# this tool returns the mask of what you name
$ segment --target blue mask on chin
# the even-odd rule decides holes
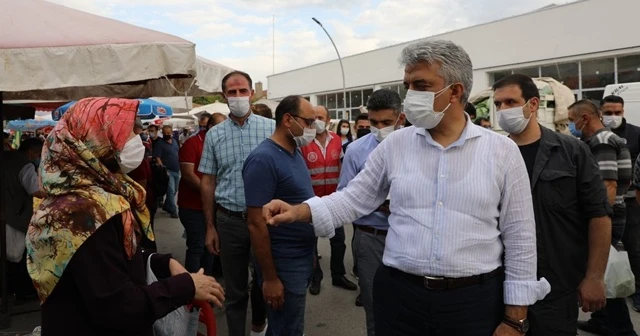
[[[576,137],[581,138],[582,136],[582,131],[577,129],[574,122],[569,122],[569,123],[568,127],[571,134]]]

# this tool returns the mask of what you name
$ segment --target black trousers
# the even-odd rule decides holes
[[[579,314],[577,291],[569,291],[566,295],[550,299],[546,298],[529,307],[528,312],[528,319],[530,322],[530,331],[526,334],[529,336],[575,336],[577,333],[577,322]]]
[[[346,274],[344,263],[344,257],[346,252],[345,235],[344,226],[336,229],[334,237],[330,239],[331,254],[330,259],[330,267],[332,278],[340,278]],[[316,259],[313,277],[312,276],[312,281],[318,282],[323,279],[323,272],[319,261]],[[318,253],[316,245],[316,257]]]
[[[418,285],[402,276],[395,273],[392,268],[381,265],[376,274],[373,287],[373,293],[376,336],[491,336],[497,327],[502,321],[504,313],[503,292],[504,276],[497,276],[480,284],[447,291],[430,290]]]

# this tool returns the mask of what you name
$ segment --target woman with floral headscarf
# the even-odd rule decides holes
[[[139,245],[142,235],[154,239],[149,223],[149,213],[145,205],[145,190],[125,174],[138,167],[144,156],[144,148],[140,139],[133,131],[138,105],[138,100],[98,98],[87,98],[79,101],[71,107],[49,136],[43,150],[40,171],[43,187],[47,196],[34,212],[27,234],[27,267],[42,303],[42,335],[152,335],[153,322],[179,307],[195,299],[208,301],[219,305],[223,299],[223,290],[213,278],[204,275],[202,271],[191,275],[176,261],[168,255],[153,254],[150,259],[151,269],[161,281],[146,285],[146,258]]]

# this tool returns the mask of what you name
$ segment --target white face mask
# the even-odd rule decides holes
[[[119,165],[121,170],[126,174],[127,174],[137,168],[141,163],[144,158],[145,152],[145,148],[140,137],[136,136],[127,141],[119,155]]]
[[[404,103],[404,112],[409,122],[415,126],[415,127],[424,128],[428,130],[437,126],[444,116],[445,111],[451,106],[450,102],[445,109],[440,112],[434,112],[434,100],[443,92],[452,85],[449,85],[437,92],[408,90]]]
[[[605,126],[611,128],[611,129],[615,129],[619,128],[622,124],[622,120],[623,118],[622,116],[604,115],[603,118],[603,122]]]
[[[249,113],[250,109],[250,97],[228,97],[227,100],[229,109],[232,114],[237,117],[241,118],[245,116]]]
[[[349,128],[347,127],[342,127],[340,130],[340,134],[346,136],[349,132]]]
[[[316,130],[317,134],[320,134],[325,132],[326,130],[326,124],[324,121],[320,120],[316,120],[315,123]]]
[[[532,116],[525,120],[523,108],[528,105],[529,101],[526,101],[525,105],[502,110],[497,112],[498,116],[498,123],[500,127],[506,132],[510,134],[518,134],[522,133],[527,126]]]
[[[378,142],[382,142],[387,136],[397,129],[396,125],[398,121],[399,117],[398,115],[398,120],[397,118],[393,125],[389,126],[379,129],[373,126],[370,127],[371,133],[375,136],[378,141]]]
[[[315,139],[316,135],[316,130],[314,127],[313,129],[307,128],[302,127],[295,119],[293,119],[303,130],[303,135],[299,136],[295,136],[289,129],[290,134],[292,135],[295,142],[298,147],[303,147],[309,144]]]

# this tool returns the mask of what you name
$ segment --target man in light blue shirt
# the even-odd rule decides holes
[[[253,95],[252,81],[249,75],[235,70],[222,79],[222,89],[230,110],[229,119],[211,128],[207,133],[200,163],[199,170],[203,175],[201,179],[201,194],[206,223],[206,231],[205,244],[209,252],[220,256],[226,284],[226,298],[225,303],[229,336],[244,336],[249,293],[248,284],[248,272],[251,250],[247,220],[244,187],[242,175],[243,164],[251,152],[274,132],[275,121],[251,114],[250,101]],[[261,318],[253,317],[253,331],[263,331],[266,317],[264,311]],[[265,306],[260,289],[252,291],[251,297],[256,306]]]
[[[360,297],[366,315],[367,336],[375,336],[373,305],[373,282],[375,274],[382,262],[386,236],[389,227],[388,218],[389,213],[388,202],[384,203],[377,211],[373,212],[354,221],[354,237],[352,248],[356,261],[358,278],[361,291]],[[363,170],[369,154],[390,134],[405,122],[405,116],[401,112],[401,98],[397,92],[387,89],[382,89],[374,92],[369,98],[367,104],[368,116],[371,126],[371,133],[360,138],[351,144],[348,149],[343,161],[338,190],[345,188],[348,184],[359,172]]]
[[[389,198],[390,202],[389,228],[382,263],[375,276],[373,290],[376,335],[415,336],[474,335],[512,336],[525,334],[530,324],[526,318],[528,307],[548,294],[551,288],[545,279],[536,279],[536,232],[530,185],[524,161],[516,145],[508,138],[473,124],[463,111],[472,87],[473,70],[471,60],[463,48],[450,41],[424,40],[409,45],[402,51],[401,58],[404,69],[404,85],[408,89],[403,111],[413,126],[393,132],[371,152],[363,170],[342,190],[322,198],[314,197],[295,207],[277,199],[264,206],[263,213],[268,224],[311,222],[317,236],[332,236],[334,228],[373,212]],[[468,173],[472,165],[476,174]]]

